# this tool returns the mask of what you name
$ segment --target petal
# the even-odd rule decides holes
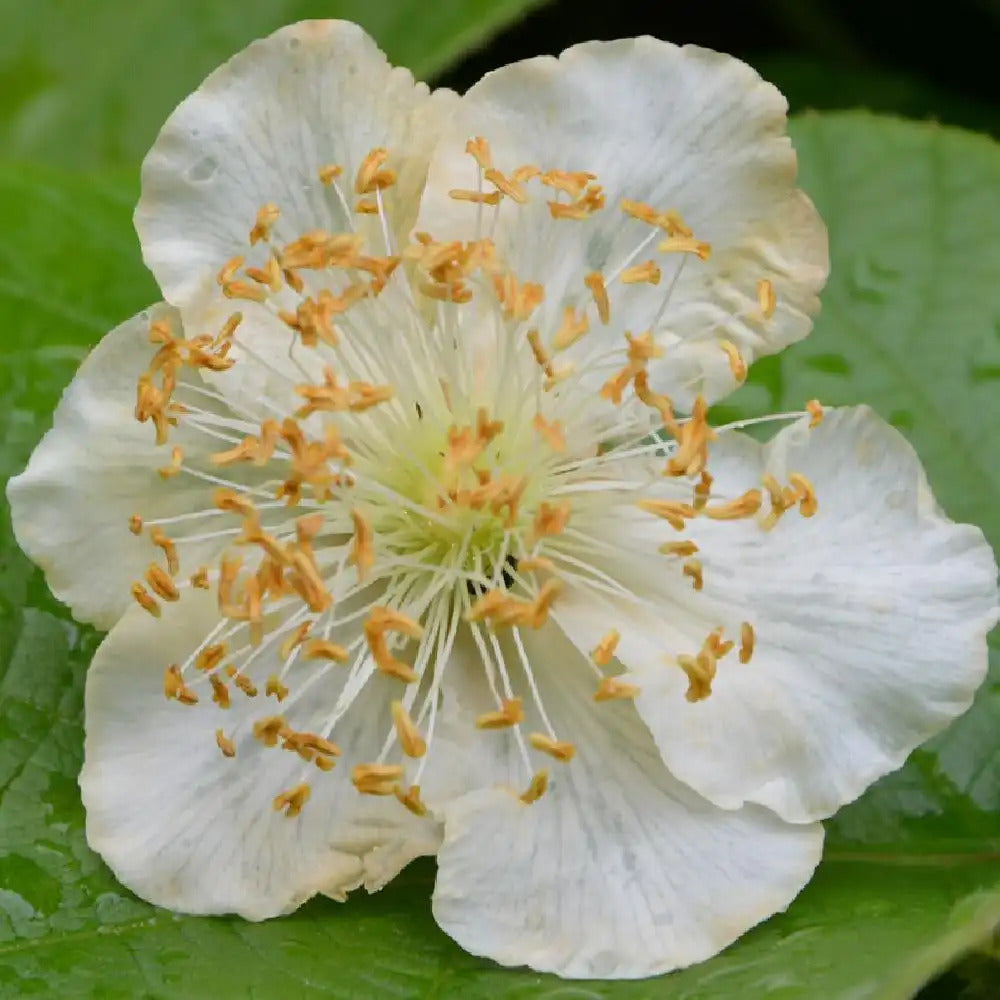
[[[741,435],[726,434],[712,449],[709,464],[721,494],[733,496],[758,483],[766,470],[784,484],[794,471],[811,479],[819,499],[819,513],[808,519],[790,510],[770,532],[751,521],[725,522],[696,519],[689,528],[704,567],[704,590],[653,612],[651,602],[623,613],[619,655],[643,689],[637,703],[672,773],[725,809],[756,801],[794,823],[823,818],[859,795],[877,778],[901,766],[910,752],[968,708],[987,671],[986,635],[998,617],[995,559],[978,528],[952,523],[937,506],[915,453],[901,435],[866,408],[831,411],[815,430],[798,421],[763,447]],[[707,631],[724,622],[730,635],[742,619],[751,622],[756,632],[755,652],[745,666],[732,655],[720,661],[711,696],[692,705],[685,700],[686,677],[666,664],[665,654],[678,651],[678,633],[696,639],[695,652]],[[560,612],[565,629],[579,635],[594,611],[581,601],[573,613],[565,601]]]
[[[780,93],[739,60],[692,46],[680,47],[647,37],[573,46],[558,58],[529,59],[489,74],[466,94],[446,127],[434,155],[417,227],[443,239],[468,238],[488,232],[520,279],[543,282],[547,298],[531,322],[550,334],[558,327],[565,304],[587,305],[591,298],[582,281],[590,271],[601,271],[607,280],[640,247],[634,264],[656,257],[664,271],[660,285],[616,284],[611,288],[611,323],[602,327],[591,307],[590,333],[565,355],[575,360],[606,354],[609,346],[624,346],[623,332],[653,329],[666,357],[652,368],[654,386],[684,404],[700,391],[716,398],[736,383],[721,342],[728,339],[747,361],[774,352],[807,335],[829,267],[825,228],[807,197],[795,189],[796,158],[786,134],[786,102]],[[476,206],[448,198],[449,189],[477,187],[477,165],[462,149],[471,134],[490,141],[496,166],[508,174],[521,165],[596,173],[608,206],[585,221],[553,220],[546,204],[556,193],[534,181],[529,184],[530,202],[520,207],[508,199],[479,226]],[[679,211],[698,238],[712,244],[711,260],[688,259],[673,283],[682,254],[657,254],[652,228],[619,210],[624,198]],[[757,282],[770,280],[777,295],[777,311],[766,321],[757,300]]]
[[[287,243],[318,227],[335,233],[352,228],[333,190],[319,181],[318,170],[333,163],[345,169],[340,184],[352,202],[354,177],[365,156],[374,148],[387,146],[398,180],[385,194],[385,203],[398,233],[407,232],[413,221],[431,147],[455,94],[440,90],[433,95],[405,69],[391,67],[371,38],[355,25],[344,21],[307,21],[284,28],[248,47],[216,71],[169,118],[143,164],[142,193],[135,219],[146,261],[168,300],[184,309],[229,258],[247,253],[248,234],[261,207],[274,202],[283,213],[274,228],[275,239]],[[261,263],[267,249],[261,244],[250,262]],[[378,232],[378,219],[373,219],[370,233]]]
[[[172,445],[204,447],[204,436],[189,428],[178,429],[168,446],[156,446],[152,426],[139,424],[134,417],[137,379],[148,367],[156,348],[149,343],[149,324],[159,319],[179,323],[175,310],[160,304],[133,317],[107,335],[84,361],[56,409],[53,427],[34,450],[25,472],[9,481],[7,492],[18,545],[43,569],[53,594],[69,605],[76,618],[109,629],[131,603],[130,582],[141,578],[149,564],[164,554],[151,543],[149,531],[137,538],[129,530],[129,517],[138,512],[147,520],[185,514],[211,506],[211,491],[203,482],[180,476],[164,480],[156,470],[169,466]],[[181,551],[182,571],[190,572],[209,560],[219,546],[196,542]]]
[[[629,703],[594,704],[588,668],[556,630],[550,627],[543,635],[524,637],[542,700],[559,735],[576,743],[577,755],[568,763],[551,763],[552,783],[547,793],[529,807],[518,798],[519,789],[494,785],[461,796],[444,807],[445,831],[433,904],[436,921],[465,949],[507,965],[523,965],[568,977],[637,978],[692,964],[717,953],[755,924],[787,906],[808,880],[820,857],[823,830],[818,826],[790,826],[757,806],[726,813],[685,789],[667,774],[648,734]]]
[[[320,732],[346,682],[347,667],[335,666],[300,701],[296,689],[320,669],[316,662],[298,663],[284,679],[292,693],[282,706],[265,696],[261,679],[257,696],[249,699],[233,687],[228,710],[213,704],[205,676],[189,681],[201,700],[189,707],[163,697],[162,680],[165,663],[182,663],[219,621],[212,597],[198,593],[167,610],[158,624],[137,609],[126,614],[99,648],[87,677],[85,761],[80,780],[87,817],[87,840],[128,888],[156,904],[192,914],[234,912],[254,921],[290,911],[319,891],[339,899],[364,880],[381,885],[413,857],[435,851],[440,837],[436,823],[414,817],[394,800],[359,795],[350,780],[353,764],[375,759],[390,727],[390,680],[374,677],[331,733],[345,755],[325,774],[282,746],[267,747],[252,735],[253,721],[282,714],[296,731]],[[306,781],[312,794],[299,815],[291,818],[274,808],[274,797]],[[273,651],[254,664],[253,679],[278,671],[281,665]],[[214,736],[218,728],[235,743],[235,757],[223,756]]]

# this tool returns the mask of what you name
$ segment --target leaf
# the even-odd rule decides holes
[[[957,957],[985,945],[1000,920],[1000,844],[996,736],[1000,718],[998,674],[970,714],[831,823],[830,850],[816,877],[792,907],[710,962],[659,980],[634,983],[569,983],[523,971],[504,970],[464,954],[433,924],[429,906],[433,864],[416,864],[377,896],[355,895],[344,905],[316,900],[292,916],[261,924],[173,915],[137,901],[86,847],[76,779],[82,751],[81,689],[98,636],[73,624],[47,593],[41,577],[14,548],[6,521],[0,527],[0,997],[186,998],[410,996],[438,1000],[691,1000],[767,996],[790,1000],[903,1000]],[[910,414],[905,429],[916,441],[943,501],[955,516],[981,520],[996,543],[1000,529],[997,440],[988,431],[992,400],[980,367],[999,363],[997,261],[980,254],[1000,229],[1000,154],[992,143],[963,133],[858,115],[802,119],[796,126],[805,183],[831,223],[835,272],[817,334],[779,359],[760,364],[736,402],[744,414],[797,405],[816,394],[830,403],[867,398],[888,415]],[[89,343],[156,296],[128,225],[135,184],[0,168],[0,319],[5,335],[0,351],[0,473],[17,472],[45,427],[54,402]]]
[[[376,38],[395,64],[409,67],[421,79],[439,72],[539,0],[393,0],[389,3],[360,0],[106,0],[94,3],[0,1],[0,138],[0,155],[29,159],[76,169],[139,161],[151,144],[159,127],[179,100],[195,89],[209,72],[254,39],[287,24],[305,18],[340,18],[358,22]]]

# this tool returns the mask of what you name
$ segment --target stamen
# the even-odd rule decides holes
[[[198,697],[184,682],[178,665],[174,664],[167,667],[164,674],[163,691],[166,698],[176,700],[186,705],[194,705],[199,701]]]
[[[692,579],[694,590],[699,591],[703,589],[703,569],[701,561],[696,559],[691,559],[684,563],[682,570],[683,575]]]
[[[760,489],[750,489],[738,498],[725,503],[706,507],[702,510],[702,514],[714,520],[736,520],[751,517],[759,511],[763,501],[763,497]]]
[[[661,270],[654,260],[649,260],[642,264],[629,267],[622,272],[619,277],[624,284],[646,283],[657,286],[661,279]]]
[[[223,755],[228,758],[233,758],[236,754],[236,748],[233,740],[225,736],[224,731],[220,728],[215,731],[216,743]]]
[[[172,602],[179,600],[180,594],[171,577],[157,564],[153,563],[149,566],[145,575],[147,581],[155,593],[164,600]],[[133,587],[133,593],[139,599]]]
[[[157,618],[161,617],[162,610],[157,602],[141,583],[135,581],[131,587],[131,592],[133,597],[139,605],[152,615]]]
[[[404,793],[400,787],[396,785],[393,790],[396,797],[412,814],[419,816],[425,816],[428,810],[426,806],[420,798],[420,790],[418,785],[411,785]]]
[[[129,529],[132,534],[137,536],[141,534],[144,524],[142,517],[136,513],[129,518]]]
[[[709,649],[703,648],[696,656],[684,655],[678,655],[675,660],[688,677],[689,685],[685,696],[688,701],[693,703],[705,699],[711,695],[711,687],[716,674],[716,659]]]
[[[798,473],[791,473],[788,480],[796,490],[801,498],[799,509],[802,517],[811,517],[818,511],[818,502],[813,485],[806,477]]]

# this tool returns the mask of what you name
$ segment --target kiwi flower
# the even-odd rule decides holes
[[[437,855],[434,917],[467,951],[572,977],[640,977],[705,960],[796,897],[821,857],[821,823],[969,705],[986,669],[985,635],[996,618],[995,563],[978,529],[951,523],[936,506],[916,457],[900,435],[865,408],[782,414],[768,444],[709,421],[708,406],[743,381],[750,363],[807,335],[828,267],[825,228],[796,183],[783,97],[742,62],[648,38],[585,45],[492,72],[463,97],[417,84],[353,24],[307,21],[255,43],[214,73],[170,117],[145,162],[135,225],[164,300],[109,333],[82,365],[26,471],[8,487],[17,538],[77,617],[110,631],[87,674],[85,759],[81,779],[89,842],[131,890],[176,911],[274,917],[313,897],[381,887],[416,855]]]

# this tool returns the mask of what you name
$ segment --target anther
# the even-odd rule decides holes
[[[703,589],[703,570],[702,563],[697,559],[691,559],[683,564],[682,572],[684,576],[691,578],[694,590],[699,591]]]
[[[699,551],[697,544],[689,540],[684,541],[663,543],[658,547],[658,551],[666,555],[674,556],[685,558],[693,555]]]
[[[271,230],[274,224],[280,216],[280,210],[275,203],[267,203],[258,210],[255,223],[249,234],[249,241],[252,246],[260,241],[269,239]]]
[[[172,575],[176,575],[179,571],[180,567],[176,544],[168,537],[164,533],[159,527],[154,527],[150,537],[154,545],[163,549],[168,565],[168,572]]]
[[[404,753],[408,756],[414,758],[420,758],[426,753],[427,743],[417,728],[413,720],[401,701],[396,700],[391,703],[391,711],[397,736]]]
[[[137,536],[141,534],[144,524],[142,517],[138,514],[134,514],[130,516],[128,524],[130,532]]]
[[[397,783],[403,778],[405,771],[404,766],[372,763],[363,763],[354,766],[352,773],[352,782],[360,793],[379,796],[386,796],[395,794]]]
[[[178,446],[174,446],[171,451],[171,461],[169,465],[158,469],[158,473],[162,479],[168,479],[175,476],[180,472],[183,460],[183,449]]]
[[[427,813],[427,808],[421,799],[419,786],[413,784],[404,792],[400,786],[396,785],[393,790],[396,797],[412,814],[419,816],[425,816]]]
[[[613,658],[621,637],[618,630],[612,629],[601,638],[595,648],[591,651],[590,655],[594,663],[601,667],[607,666]]]
[[[654,260],[649,260],[644,263],[630,267],[623,271],[620,276],[620,280],[625,284],[647,283],[655,286],[661,281],[661,270]]]
[[[607,325],[610,320],[610,304],[604,280],[600,272],[595,271],[588,274],[584,279],[584,283],[591,292],[602,324]]]
[[[236,754],[236,748],[233,740],[225,736],[224,731],[220,728],[215,731],[216,743],[223,755],[228,758],[233,758]]]
[[[224,642],[210,645],[206,647],[199,653],[194,662],[197,669],[204,672],[208,672],[215,669],[225,657],[228,651],[228,644]]]
[[[548,772],[542,769],[533,776],[526,791],[519,796],[520,800],[527,805],[534,803],[544,795],[548,787]]]
[[[239,690],[248,697],[256,697],[258,693],[258,689],[247,676],[236,672],[232,677],[233,682]]]
[[[324,186],[330,186],[338,178],[343,174],[343,166],[335,164],[329,164],[320,168],[318,172],[318,178]]]
[[[210,589],[211,585],[209,578],[209,569],[205,566],[201,566],[190,578],[190,584],[193,588],[205,590]]]
[[[805,408],[810,414],[812,419],[810,420],[809,427],[814,428],[820,424],[824,417],[824,409],[818,399],[812,399],[807,402]]]
[[[747,366],[745,361],[735,344],[727,340],[722,340],[719,345],[726,354],[732,374],[736,381],[741,383],[746,379],[747,373]]]
[[[283,716],[272,716],[261,719],[254,723],[253,728],[254,736],[267,747],[275,747],[280,739],[286,738],[292,731]]]
[[[133,597],[142,608],[155,617],[160,618],[162,611],[161,607],[144,586],[138,582],[134,582],[131,588],[131,592]]]
[[[163,690],[166,698],[176,700],[186,705],[194,705],[199,701],[198,697],[184,682],[179,667],[175,664],[167,667],[164,674]]]
[[[640,694],[640,688],[636,685],[625,681],[618,677],[604,677],[599,684],[596,692],[592,697],[595,702],[601,702],[615,700],[633,699]]]
[[[521,723],[524,717],[523,708],[523,700],[519,697],[509,699],[502,699],[501,706],[499,710],[482,714],[475,719],[475,726],[480,729],[493,730],[513,727]]]
[[[357,194],[369,194],[378,189],[383,189],[392,185],[396,179],[396,174],[394,170],[383,167],[389,155],[385,148],[375,148],[370,151],[361,163],[356,176],[354,188]]]
[[[748,622],[742,622],[740,632],[740,647],[738,656],[739,662],[745,664],[749,662],[753,654],[755,642],[755,634],[753,626]]]
[[[685,695],[686,699],[692,703],[703,700],[711,695],[712,683],[716,675],[716,659],[708,649],[704,648],[696,656],[680,655],[676,657],[677,665],[683,669],[688,678],[689,685]]]
[[[273,807],[275,811],[285,811],[286,817],[291,818],[298,816],[311,795],[311,789],[308,784],[302,783],[294,788],[279,794],[273,801]]]
[[[541,413],[537,413],[531,425],[554,452],[562,452],[567,447],[562,423],[558,421],[548,422]]]
[[[799,505],[800,514],[804,517],[811,517],[818,511],[818,502],[813,485],[808,478],[798,473],[791,473],[789,477],[789,482],[796,490],[801,498]]]
[[[213,692],[212,701],[218,705],[223,709],[228,709],[231,704],[231,698],[229,690],[224,681],[217,674],[211,674],[209,679]]]
[[[531,733],[528,738],[530,745],[537,750],[546,754],[562,762],[568,762],[575,756],[576,750],[574,743],[554,739],[540,733]]]
[[[307,660],[315,660],[319,659],[341,663],[346,662],[349,657],[349,652],[345,647],[326,640],[317,638],[309,640],[303,647],[303,657]]]
[[[145,577],[153,591],[164,600],[172,602],[179,600],[180,594],[173,580],[160,566],[154,563],[148,567]]]
[[[468,140],[465,147],[465,151],[474,158],[479,166],[484,170],[492,169],[493,163],[490,146],[488,142],[484,137],[476,136]]]
[[[760,279],[757,283],[756,289],[758,304],[765,319],[769,319],[773,316],[776,306],[776,295],[775,290],[771,281],[767,279]]]
[[[759,511],[763,501],[762,492],[758,489],[751,489],[732,501],[712,506],[706,506],[702,511],[703,515],[715,520],[733,520],[751,517]]]
[[[274,696],[278,702],[282,701],[289,695],[289,689],[280,679],[277,675],[273,674],[268,677],[265,686],[265,696]]]
[[[637,502],[638,507],[647,512],[667,521],[674,529],[680,531],[685,529],[685,519],[697,517],[697,512],[691,504],[678,501],[644,499]]]
[[[568,348],[588,332],[589,328],[589,321],[585,312],[578,314],[574,308],[569,306],[564,309],[562,322],[553,339],[552,346],[557,352]]]

